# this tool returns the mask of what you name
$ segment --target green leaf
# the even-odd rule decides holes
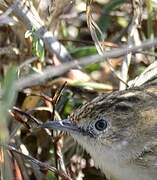
[[[13,105],[16,99],[17,93],[15,85],[16,73],[16,69],[15,67],[11,67],[7,72],[7,73],[2,84],[3,92],[2,97],[0,101],[0,125],[1,129],[0,134],[0,141],[5,142],[8,138],[7,122],[8,116],[8,111]]]
[[[36,51],[36,54],[40,59],[42,63],[44,61],[45,53],[44,48],[44,44],[42,40],[40,39],[39,38],[36,42],[36,49],[35,47]]]
[[[43,62],[44,60],[45,55],[44,44],[42,40],[37,36],[36,31],[33,27],[32,30],[30,30],[26,31],[25,36],[25,38],[27,38],[31,36],[32,36],[32,50],[33,54],[37,56],[38,58],[39,56],[40,61]]]
[[[3,106],[6,109],[4,110],[8,110],[11,107],[15,100],[17,92],[16,93],[15,81],[17,76],[16,73],[17,75],[16,71],[16,67],[10,67],[9,70],[8,70],[3,82],[3,86],[2,84],[4,91],[4,93],[2,98]]]
[[[111,26],[112,26],[111,22],[112,23],[111,19],[112,20],[111,16],[109,15],[111,11],[112,11],[122,5],[122,4],[126,2],[126,0],[113,0],[111,1],[110,1],[106,4],[105,5],[103,9],[102,10],[102,15],[99,20],[98,24],[100,28],[103,32],[107,32],[106,31],[110,25]]]
[[[2,87],[3,91],[2,93],[2,97],[0,100],[0,143],[1,145],[5,144],[4,145],[8,143],[9,136],[8,127],[7,129],[8,124],[7,119],[8,121],[8,111],[13,105],[15,101],[17,93],[15,86],[16,73],[16,69],[15,67],[11,67],[7,72],[7,73],[2,83]],[[11,162],[7,152],[2,148],[0,149],[4,151],[3,154],[5,160],[4,163],[1,164],[1,175],[2,179],[13,179],[12,169],[11,166]]]
[[[84,68],[87,73],[92,73],[90,72],[96,71],[100,69],[100,64],[98,63],[93,63],[95,64],[90,64],[86,66],[84,67],[86,68]]]
[[[76,48],[75,49],[70,51],[70,52],[74,58],[80,58],[86,56],[97,54],[97,50],[96,50],[95,46],[84,46],[86,47]]]

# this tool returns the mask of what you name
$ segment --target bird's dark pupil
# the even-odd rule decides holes
[[[107,122],[103,119],[99,120],[95,123],[95,128],[100,131],[101,131],[107,128]]]

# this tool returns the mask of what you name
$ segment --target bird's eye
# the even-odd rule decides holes
[[[107,121],[103,119],[99,119],[95,124],[95,128],[99,131],[102,131],[106,129],[107,127]]]

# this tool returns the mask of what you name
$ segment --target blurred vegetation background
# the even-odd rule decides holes
[[[60,132],[51,132],[46,130],[32,129],[46,120],[63,119],[67,118],[75,109],[80,107],[84,103],[92,99],[102,93],[108,93],[120,89],[125,89],[128,81],[134,78],[142,72],[150,64],[156,60],[156,48],[152,48],[146,51],[140,51],[135,54],[131,53],[125,56],[112,59],[105,59],[100,63],[90,64],[84,67],[78,67],[60,75],[32,85],[27,84],[26,78],[35,73],[42,74],[45,68],[52,68],[71,61],[91,56],[98,53],[102,54],[109,50],[121,48],[125,45],[131,46],[136,45],[140,45],[145,40],[152,39],[156,36],[157,18],[157,0],[86,0],[1,0],[0,3],[0,166],[0,179],[7,180],[14,179],[18,180],[51,179],[57,179],[98,180],[105,179],[105,175],[95,168],[93,160],[90,157],[72,138]],[[53,37],[56,44],[52,43],[52,39],[44,39],[45,32],[51,32],[50,37]],[[24,79],[24,88],[16,87],[19,79]],[[66,56],[61,56],[62,46],[65,51]],[[53,44],[51,48],[48,44]]]

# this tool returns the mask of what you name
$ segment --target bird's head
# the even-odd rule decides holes
[[[135,151],[135,153],[139,151],[149,139],[149,136],[153,136],[153,133],[157,133],[152,129],[157,127],[157,121],[156,117],[157,113],[157,109],[156,96],[155,96],[148,92],[143,90],[143,91],[137,89],[135,90],[128,90],[115,92],[110,94],[106,95],[99,96],[92,101],[84,105],[73,113],[68,119],[60,121],[50,121],[42,125],[42,128],[57,129],[68,133],[94,157],[101,155],[101,153],[107,152],[118,151],[123,153],[129,150],[130,154],[135,154],[130,151]],[[125,158],[130,157],[126,154]]]

